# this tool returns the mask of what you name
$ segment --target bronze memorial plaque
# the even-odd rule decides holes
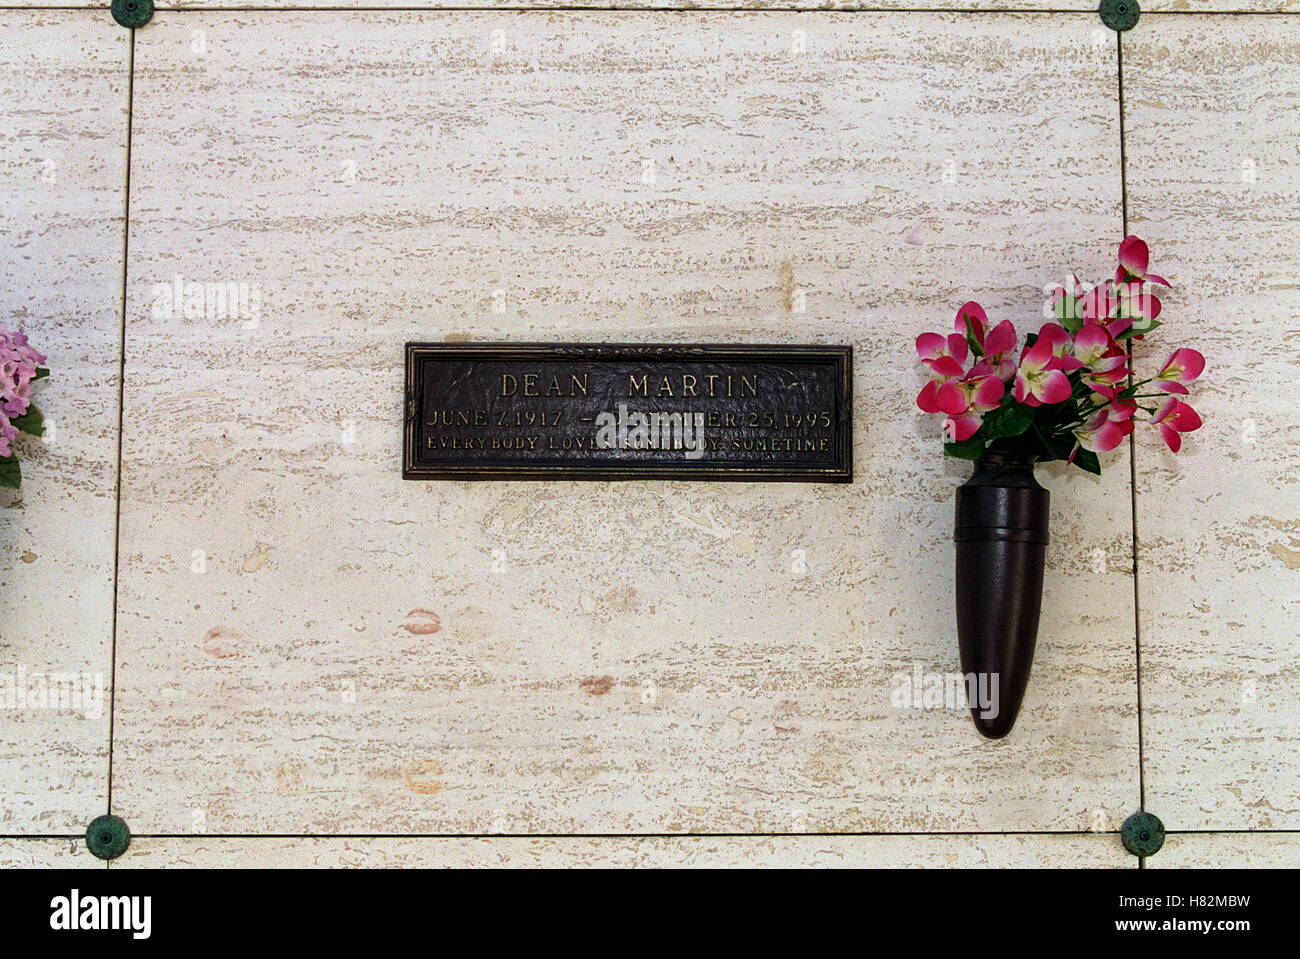
[[[403,476],[407,479],[710,479],[756,481],[850,482],[851,478],[851,347],[714,345],[448,344],[407,343]]]

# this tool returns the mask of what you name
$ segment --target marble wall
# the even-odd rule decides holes
[[[131,864],[1016,864],[1132,866],[1116,830],[1144,802],[1172,834],[1154,865],[1198,865],[1226,841],[1264,863],[1297,859],[1275,831],[1300,829],[1295,723],[1300,528],[1292,486],[1295,416],[1286,391],[1300,330],[1295,219],[1300,56],[1295,17],[1199,14],[1273,4],[1179,2],[1117,39],[1083,3],[1050,13],[789,10],[774,2],[705,11],[457,10],[163,9],[132,37],[101,9],[0,12],[6,204],[0,219],[0,321],[25,324],[55,371],[38,395],[58,426],[50,443],[25,442],[23,493],[0,492],[0,669],[74,670],[106,681],[102,710],[0,710],[0,862],[85,860],[68,838],[111,806],[139,836],[121,863]],[[916,412],[911,340],[973,296],[998,317],[1033,323],[1047,282],[1104,274],[1127,217],[1175,285],[1159,337],[1202,348],[1211,363],[1197,403],[1208,422],[1177,459],[1147,435],[1108,457],[1100,480],[1047,467],[1054,526],[1034,680],[1014,735],[983,742],[961,709],[901,709],[890,700],[902,674],[958,668],[951,604],[951,499],[966,470],[938,456],[936,426]],[[400,478],[401,346],[410,339],[846,342],[855,348],[855,482],[842,486],[693,483],[404,483]],[[167,292],[188,282],[220,284],[232,294],[194,317]]]

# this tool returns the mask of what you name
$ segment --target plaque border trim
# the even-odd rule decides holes
[[[760,344],[570,343],[460,342],[410,342],[405,344],[405,385],[402,476],[403,480],[576,480],[595,481],[644,480],[849,483],[852,479],[852,346]],[[416,460],[420,407],[419,364],[426,357],[467,356],[512,360],[533,359],[661,359],[667,361],[714,360],[722,362],[762,359],[780,361],[832,360],[836,368],[836,407],[837,417],[835,465],[828,467],[771,467],[746,464],[692,467],[656,466],[637,467],[568,465],[484,465],[480,463],[419,465]]]

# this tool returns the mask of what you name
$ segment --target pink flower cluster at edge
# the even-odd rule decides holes
[[[7,457],[11,455],[10,443],[18,433],[11,420],[26,413],[31,403],[31,385],[38,367],[45,363],[46,357],[30,346],[26,334],[21,328],[12,332],[0,323],[0,457]]]
[[[1175,349],[1155,376],[1132,385],[1157,391],[1145,394],[1125,389],[1130,373],[1127,350],[1116,340],[1141,319],[1145,330],[1162,309],[1159,299],[1144,288],[1149,284],[1170,286],[1162,277],[1148,272],[1149,252],[1146,242],[1131,235],[1120,244],[1116,280],[1086,289],[1072,276],[1071,289],[1059,288],[1053,292],[1057,314],[1083,319],[1074,335],[1059,323],[1045,323],[1033,344],[1014,356],[1019,336],[1010,320],[991,326],[983,308],[972,300],[958,309],[954,334],[924,333],[916,339],[916,351],[931,375],[916,401],[924,412],[942,414],[948,440],[959,443],[977,434],[985,414],[1001,405],[1006,391],[1013,390],[1016,402],[1032,407],[1066,402],[1076,393],[1068,374],[1075,373],[1089,393],[1080,404],[1087,415],[1071,428],[1076,440],[1071,460],[1080,447],[1096,452],[1110,451],[1132,432],[1139,399],[1160,399],[1150,418],[1172,451],[1180,450],[1181,435],[1201,427],[1200,416],[1181,397],[1188,395],[1187,386],[1203,372],[1206,360],[1196,349]]]

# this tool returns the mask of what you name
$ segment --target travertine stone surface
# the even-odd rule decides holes
[[[0,840],[0,869],[29,868],[86,869],[102,869],[106,867],[105,863],[95,858],[88,850],[84,841],[80,839],[21,839],[8,838]]]
[[[424,8],[434,10],[463,10],[469,8],[499,8],[504,11],[571,7],[619,10],[640,10],[648,8],[693,10],[728,9],[761,11],[782,10],[818,10],[846,12],[880,10],[905,12],[944,9],[959,11],[1043,10],[1072,11],[1091,14],[1098,29],[1106,29],[1097,15],[1098,4],[1092,0],[920,0],[367,0],[363,3],[341,4],[336,0],[175,0],[156,3],[157,16],[180,12],[218,8],[270,8],[284,10],[347,6],[371,8]],[[1271,12],[1300,10],[1300,0],[1145,0],[1140,4],[1144,14],[1243,11]],[[104,7],[101,0],[9,0],[12,6],[34,8],[61,6]]]
[[[1214,833],[1169,835],[1159,854],[1146,860],[1146,868],[1197,868],[1214,869],[1237,868],[1295,868],[1300,866],[1300,834],[1256,832],[1252,833]]]
[[[136,840],[113,868],[193,867],[198,868],[254,868],[272,866],[287,868],[567,867],[586,866],[605,868],[648,867],[724,868],[729,867],[888,867],[968,868],[1022,866],[1064,868],[1136,868],[1137,859],[1125,853],[1116,835],[1012,836],[826,836],[631,838],[481,838],[425,839],[420,838],[222,839],[197,837]]]
[[[1124,43],[1131,227],[1149,240],[1160,268],[1178,288],[1166,310],[1175,323],[1157,345],[1137,351],[1148,364],[1162,364],[1172,341],[1197,347],[1208,357],[1207,373],[1192,402],[1206,422],[1175,458],[1154,434],[1142,434],[1137,453],[1137,492],[1147,806],[1171,829],[1300,828],[1300,486],[1299,417],[1294,399],[1300,324],[1300,250],[1294,218],[1300,198],[1300,157],[1296,135],[1296,92],[1300,85],[1300,36],[1290,19],[1241,19],[1222,31],[1205,18],[1186,18],[1151,29],[1142,23]]]
[[[34,345],[47,354],[52,376],[35,387],[34,398],[52,427],[43,441],[23,435],[15,442],[24,476],[22,491],[0,490],[0,671],[4,676],[5,708],[0,708],[0,834],[75,832],[106,809],[109,695],[123,222],[127,124],[127,66],[129,35],[92,12],[0,12],[0,259],[0,321],[10,327],[25,326]],[[102,698],[58,709],[18,700],[17,685],[38,693],[54,673],[101,685]]]
[[[1121,454],[1100,482],[1046,470],[1057,511],[1036,673],[1016,737],[982,743],[962,711],[892,706],[899,674],[958,668],[950,599],[952,494],[966,470],[941,460],[935,426],[916,413],[912,339],[976,295],[997,315],[1037,322],[1045,283],[1073,267],[1096,274],[1120,232],[1115,46],[1094,46],[1092,21],[1077,17],[873,15],[295,14],[164,16],[137,34],[114,805],[136,832],[585,832],[1115,829],[1138,802],[1128,462]],[[856,482],[846,486],[643,483],[405,483],[399,479],[401,346],[408,339],[848,342],[856,348]],[[187,318],[153,287],[183,280],[244,285],[249,308]]]
[[[646,8],[694,10],[701,8],[748,10],[783,10],[794,9],[855,11],[863,9],[912,10],[935,9],[971,10],[1055,9],[1096,12],[1096,4],[1089,5],[1088,0],[1054,0],[1049,5],[1038,0],[367,0],[363,3],[341,4],[335,0],[181,0],[174,2],[155,2],[155,18],[174,13],[215,8],[269,8],[283,10],[348,7],[381,8],[419,8],[456,11],[468,8],[499,8],[504,11],[572,7],[617,10],[642,10]],[[8,0],[12,6],[35,8],[55,6],[98,6],[110,17],[101,0],[10,0]],[[1212,3],[1211,9],[1234,9],[1234,4],[1262,2],[1258,0],[1191,0],[1192,4]],[[1281,8],[1295,0],[1262,0],[1269,9]],[[1160,0],[1165,3],[1186,6],[1190,0]]]

